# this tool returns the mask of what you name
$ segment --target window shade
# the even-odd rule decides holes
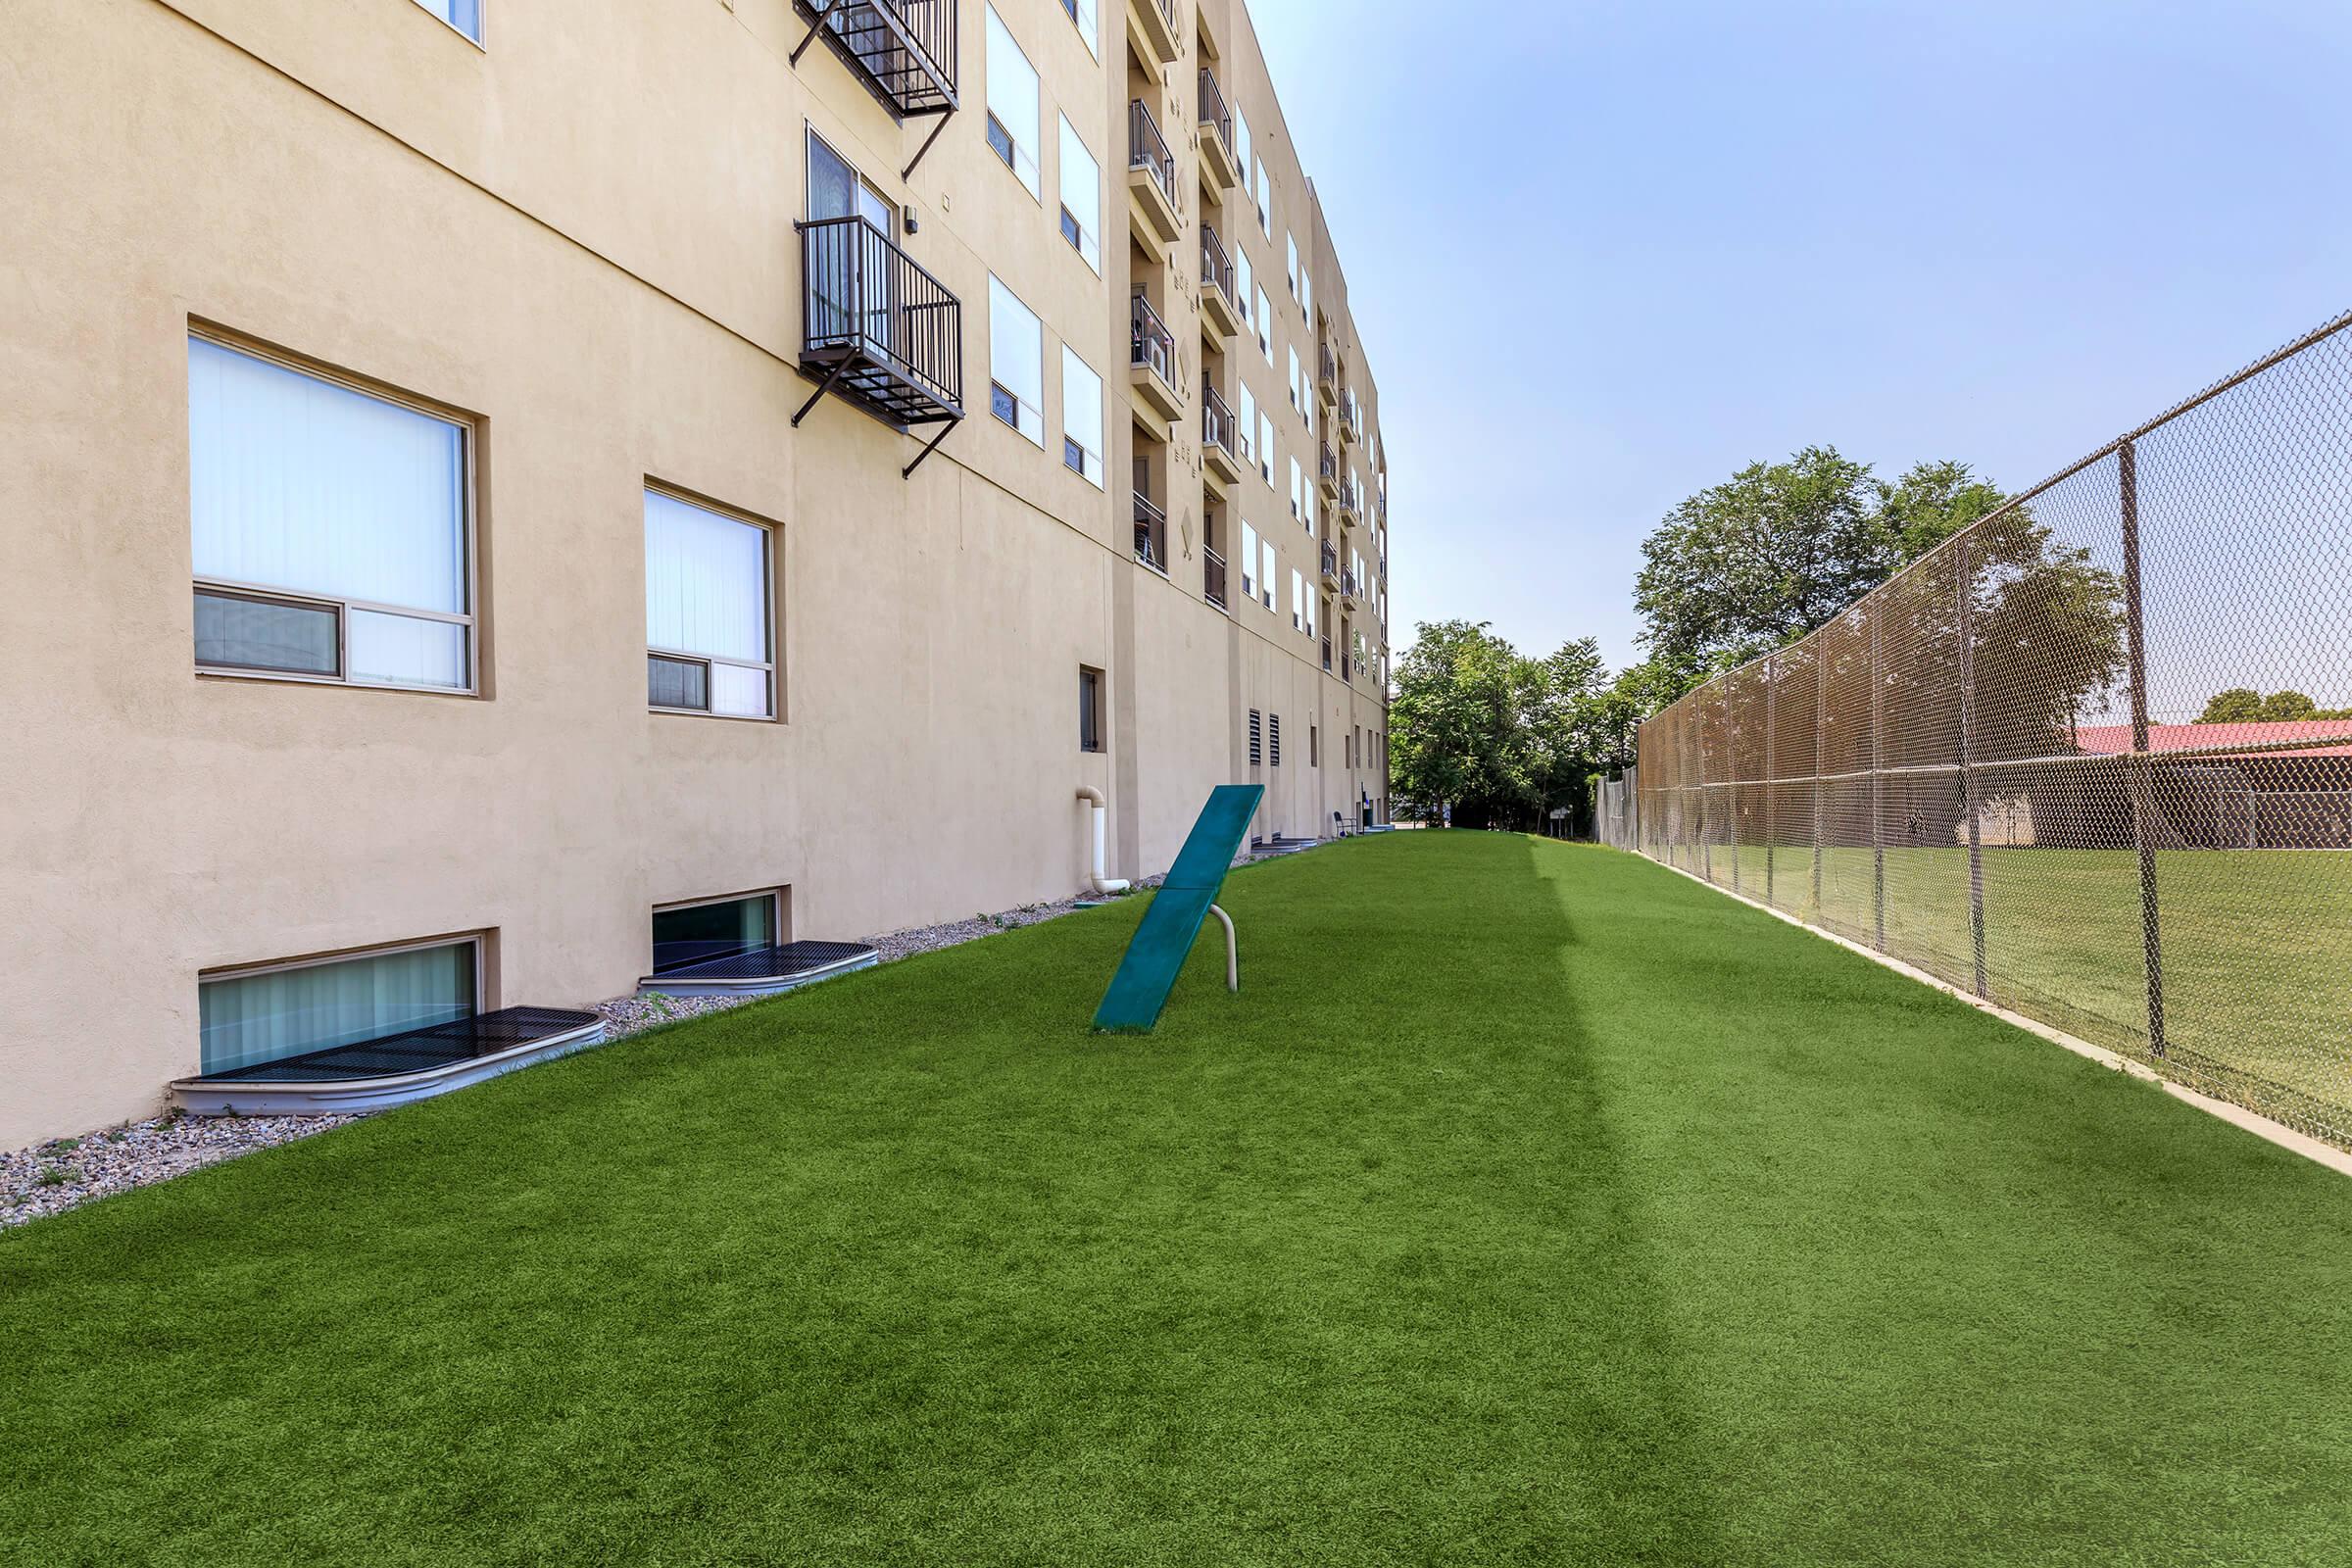
[[[1038,74],[992,5],[987,10],[986,60],[986,106],[1014,142],[1014,172],[1034,196],[1041,192],[1037,156],[1041,138],[1041,116]]]
[[[473,944],[466,942],[401,953],[358,957],[261,974],[205,981],[199,987],[201,1070],[209,1074],[467,1018],[475,1012]]]
[[[1078,250],[1090,267],[1101,272],[1100,238],[1102,226],[1102,198],[1100,166],[1065,116],[1059,119],[1059,177],[1061,202],[1079,227]]]
[[[651,648],[762,664],[769,661],[766,530],[651,490],[645,492],[647,640]]]
[[[992,274],[990,281],[990,355],[992,379],[1016,399],[1016,429],[1040,446],[1044,445],[1043,417],[1042,326],[1038,318],[1015,295]]]

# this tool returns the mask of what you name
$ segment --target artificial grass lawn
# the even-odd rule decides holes
[[[1362,839],[1235,874],[1224,898],[1244,933],[1245,992],[1222,993],[1218,943],[1202,942],[1155,1037],[1094,1039],[1083,1025],[1140,910],[1132,901],[655,1034],[28,1227],[0,1241],[0,1552],[22,1562],[1608,1563],[2341,1563],[2352,1522],[2352,1183],[1632,856],[1479,832]]]
[[[2329,1136],[2352,1134],[2352,853],[2337,851],[2167,851],[2156,856],[2167,1028],[2176,1077]],[[1991,999],[2122,1053],[2148,1056],[2138,859],[2132,851],[1987,848],[1984,852],[1987,979]],[[1888,953],[1965,989],[1975,983],[1965,850],[1905,848],[1886,850],[1886,945]],[[1871,850],[1844,846],[1824,851],[1821,907],[1813,906],[1810,849],[1777,850],[1768,868],[1764,846],[1717,847],[1705,865],[1728,887],[1737,863],[1740,892],[1813,921],[1868,946],[1875,942]]]

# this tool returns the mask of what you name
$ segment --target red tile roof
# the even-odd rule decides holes
[[[2306,747],[2274,755],[2304,757],[2352,757],[2352,719],[2229,723],[2149,725],[2149,750],[2154,753],[2234,747],[2274,746],[2283,742],[2341,739],[2345,744],[2331,747]],[[2083,752],[2098,755],[2122,755],[2132,750],[2132,727],[2125,725],[2081,726],[2073,733],[2077,746]]]

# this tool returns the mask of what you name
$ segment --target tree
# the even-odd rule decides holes
[[[2352,709],[2321,710],[2310,696],[2294,690],[2283,690],[2265,697],[2250,688],[2233,688],[2218,693],[2210,700],[2195,722],[2203,724],[2352,719]]]
[[[1781,464],[1757,463],[1682,502],[1643,543],[1644,565],[1637,582],[1636,605],[1647,623],[1642,637],[1665,683],[1690,685],[1779,648],[1829,621],[1895,572],[2000,507],[2004,498],[1998,488],[1956,462],[1920,463],[1894,481],[1881,480],[1832,447],[1808,447]]]
[[[1537,827],[1555,807],[1587,808],[1590,776],[1595,769],[1631,761],[1633,725],[1642,717],[1616,690],[1592,638],[1575,639],[1544,659],[1527,658],[1484,623],[1454,620],[1418,626],[1415,642],[1398,662],[1390,713],[1392,788],[1431,816],[1450,802],[1457,825]]]
[[[2264,701],[2260,693],[2248,688],[2233,688],[2217,694],[2209,701],[2196,722],[2202,724],[2253,722],[2262,719]]]

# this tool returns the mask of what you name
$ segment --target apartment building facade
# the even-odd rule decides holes
[[[11,764],[0,862],[15,938],[0,1052],[0,1147],[158,1110],[171,1080],[386,1021],[622,995],[701,927],[844,939],[1065,895],[1089,876],[1088,789],[1107,802],[1112,876],[1163,870],[1211,786],[1263,782],[1262,836],[1318,837],[1386,816],[1387,462],[1377,397],[1331,238],[1240,0],[28,0],[12,10],[0,170],[0,420],[12,608],[0,620]]]

